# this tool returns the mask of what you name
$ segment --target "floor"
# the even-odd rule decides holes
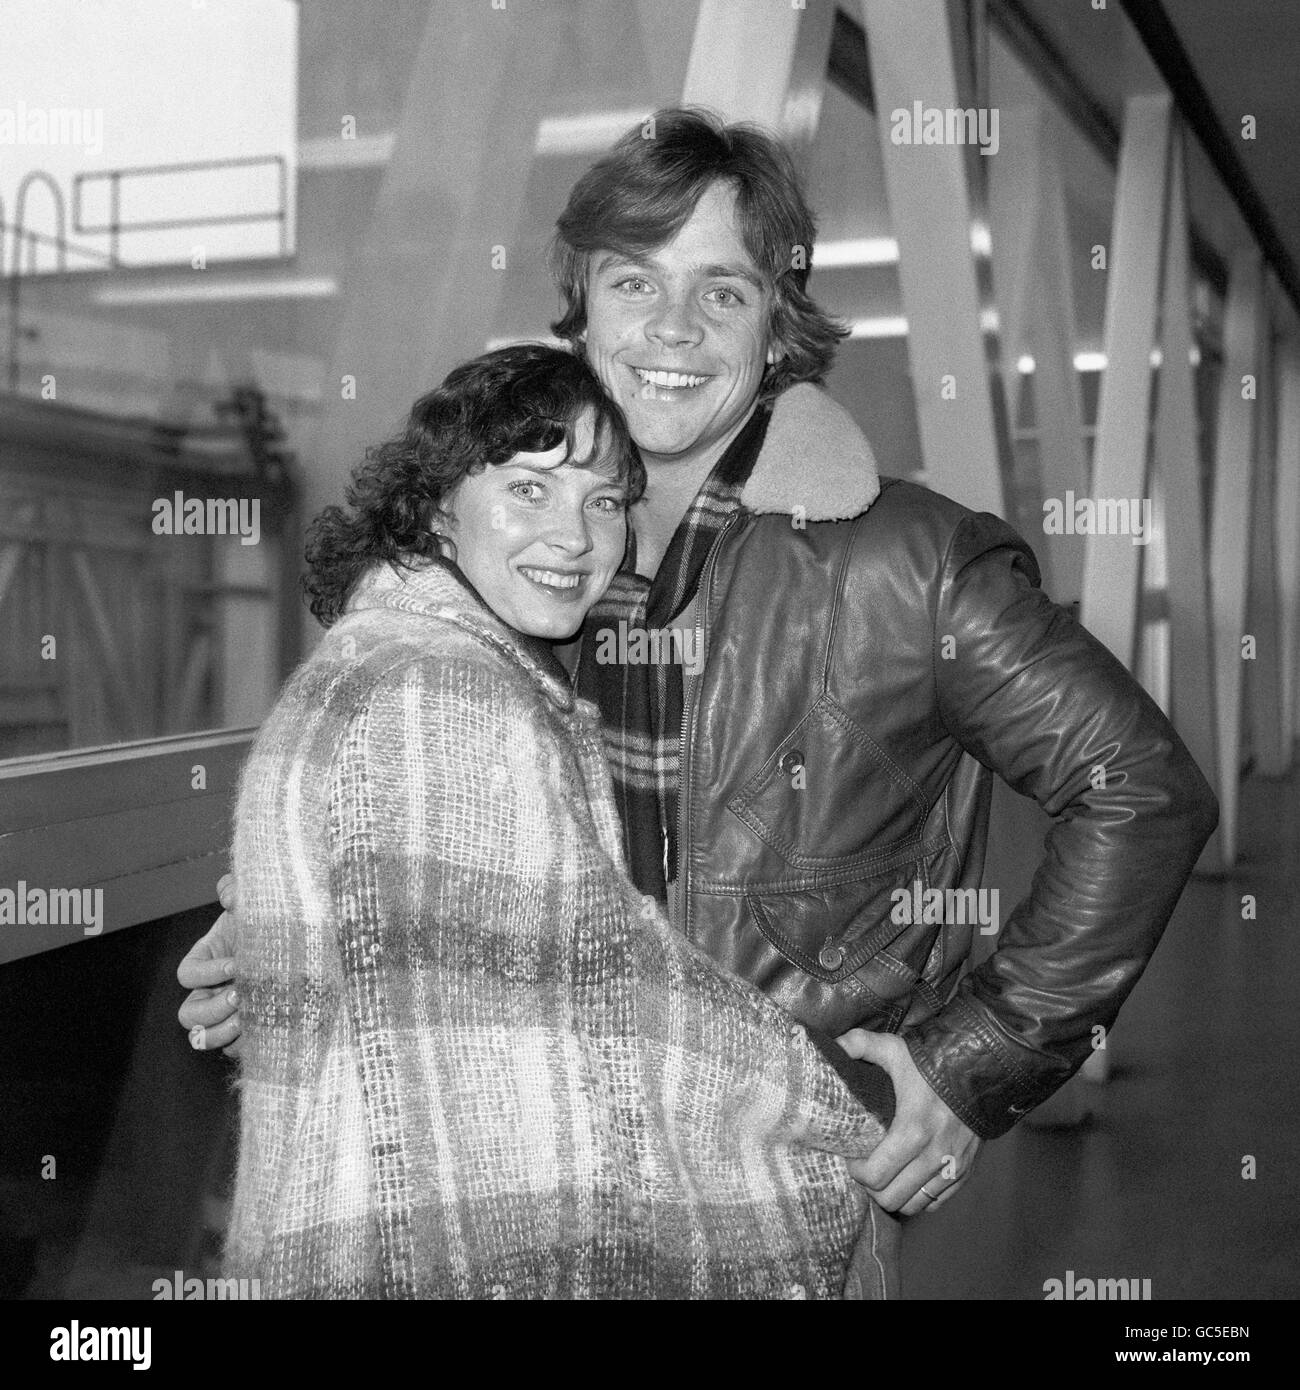
[[[1151,1299],[1296,1298],[1300,1291],[1300,1007],[1300,779],[1300,768],[1284,779],[1249,778],[1243,789],[1241,859],[1231,876],[1192,879],[1151,965],[1130,998],[1108,1042],[1112,1076],[1101,1086],[1076,1078],[1056,1109],[1091,1113],[1082,1125],[1023,1124],[1003,1139],[985,1146],[965,1191],[944,1209],[909,1222],[904,1241],[904,1297],[911,1299],[1041,1299],[1050,1279],[1150,1279]],[[1026,859],[1046,821],[999,789],[1001,822],[1020,817],[1021,834],[999,840]],[[990,861],[988,879],[1008,881],[1023,872],[1009,855]],[[1243,921],[1243,895],[1254,895],[1256,918]]]

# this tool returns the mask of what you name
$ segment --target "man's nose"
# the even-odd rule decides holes
[[[691,345],[701,341],[703,334],[703,325],[697,309],[689,295],[666,297],[647,322],[647,334],[669,346]]]

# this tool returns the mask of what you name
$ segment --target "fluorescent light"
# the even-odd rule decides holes
[[[1034,374],[1036,367],[1036,363],[1034,358],[1030,355],[1026,354],[1019,357],[1016,364],[1016,369],[1019,374],[1024,375]]]
[[[570,116],[546,117],[539,122],[533,151],[539,155],[576,155],[603,152],[632,127],[643,124],[651,114],[647,109],[596,112]]]
[[[373,135],[346,139],[339,135],[300,140],[297,147],[298,167],[305,170],[381,167],[389,164],[395,142],[395,132],[388,131]]]
[[[899,244],[894,237],[866,237],[820,242],[814,246],[812,262],[814,268],[828,269],[896,264],[900,258]],[[988,227],[978,221],[971,227],[971,248],[974,253],[986,256],[991,254],[991,239]]]
[[[879,317],[855,320],[850,323],[850,338],[855,340],[900,337],[905,337],[908,332],[908,320],[904,317]]]
[[[186,280],[135,286],[105,285],[95,291],[95,301],[102,305],[134,305],[195,302],[223,302],[268,299],[327,298],[338,294],[338,282],[330,276],[268,279],[223,279],[214,271],[195,272]]]
[[[814,268],[823,269],[873,266],[897,263],[900,254],[897,240],[887,237],[873,237],[819,242],[814,245],[812,263]]]
[[[1075,354],[1073,361],[1076,370],[1082,372],[1098,372],[1104,370],[1107,364],[1106,353],[1093,351],[1094,352],[1079,352]]]

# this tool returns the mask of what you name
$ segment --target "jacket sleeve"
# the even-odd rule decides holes
[[[1109,1029],[1152,954],[1202,848],[1217,824],[1217,801],[1184,744],[1149,696],[1105,647],[1042,593],[1032,553],[1014,531],[992,515],[969,515],[958,525],[947,551],[933,622],[933,669],[939,715],[958,742],[1017,791],[1036,800],[1054,821],[1028,896],[1005,920],[994,955],[966,976],[944,1010],[903,1034],[915,1061],[932,1088],[979,1136],[995,1138],[1061,1086],[1090,1055],[1096,1025]]]

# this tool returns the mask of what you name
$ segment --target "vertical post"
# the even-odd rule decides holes
[[[1277,539],[1282,660],[1282,723],[1284,750],[1288,767],[1295,753],[1295,741],[1300,738],[1300,341],[1293,334],[1280,341],[1278,356],[1277,492]]]
[[[1170,676],[1170,716],[1206,777],[1214,784],[1218,781],[1207,556],[1204,535],[1205,502],[1202,489],[1192,357],[1193,342],[1190,309],[1189,234],[1185,179],[1185,153],[1181,130],[1175,130],[1172,143],[1161,320],[1162,357],[1155,435],[1155,475],[1166,543]],[[1203,855],[1202,866],[1212,868],[1217,853],[1213,839]]]
[[[1282,691],[1282,659],[1275,535],[1276,514],[1277,362],[1268,326],[1267,299],[1265,295],[1262,326],[1256,409],[1256,456],[1252,487],[1250,556],[1247,583],[1247,624],[1255,642],[1255,657],[1245,672],[1251,715],[1250,723],[1257,770],[1263,776],[1281,776],[1290,760],[1284,751]]]
[[[1254,465],[1262,286],[1259,253],[1252,248],[1238,251],[1232,260],[1224,326],[1224,357],[1216,435],[1214,490],[1210,558],[1217,721],[1218,787],[1221,814],[1218,835],[1222,864],[1229,869],[1236,861],[1242,724],[1243,642],[1246,632],[1247,588]]]

